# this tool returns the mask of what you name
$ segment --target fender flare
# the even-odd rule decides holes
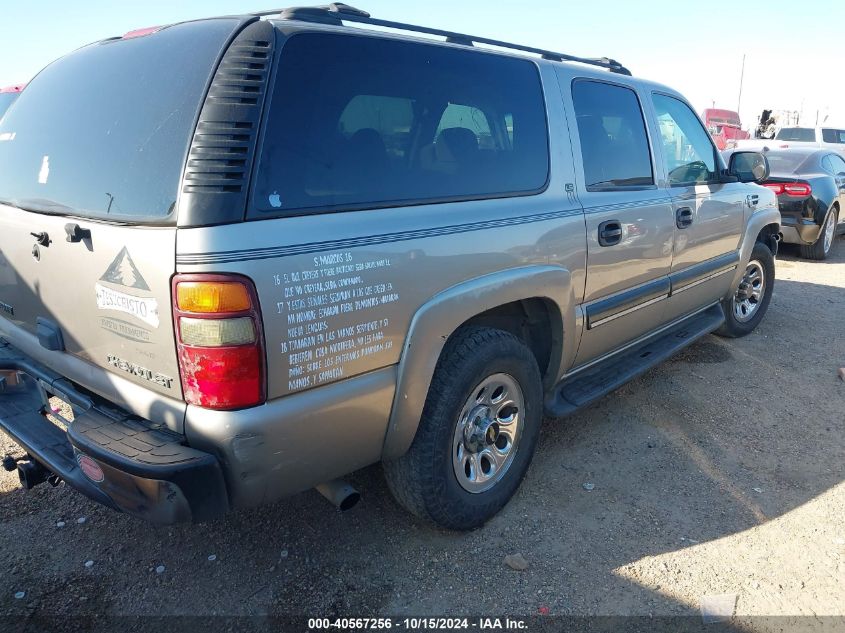
[[[498,306],[522,300],[537,298],[549,300],[558,309],[563,332],[559,350],[553,350],[550,367],[555,373],[555,383],[562,373],[562,368],[574,359],[579,338],[576,334],[576,302],[572,286],[571,272],[561,267],[544,265],[515,268],[486,275],[460,283],[433,296],[417,310],[412,319],[403,347],[399,364],[397,384],[381,458],[387,460],[398,458],[409,449],[416,432],[437,362],[448,339],[455,330],[472,317]]]
[[[766,226],[773,225],[780,227],[781,223],[781,216],[779,210],[775,205],[757,210],[754,214],[750,216],[746,226],[745,233],[739,251],[740,256],[739,261],[727,298],[732,296],[744,273],[750,259],[752,251],[760,233]]]

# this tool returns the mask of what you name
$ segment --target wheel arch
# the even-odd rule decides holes
[[[780,232],[781,216],[776,201],[771,205],[759,209],[750,216],[746,224],[744,235],[739,247],[739,263],[726,298],[730,296],[739,283],[745,269],[749,262],[754,245],[763,238],[770,240],[765,244],[776,254],[777,248],[772,247],[771,241],[776,239]]]
[[[398,370],[397,384],[384,444],[382,458],[388,460],[397,458],[406,452],[413,440],[438,360],[450,337],[461,327],[468,324],[496,327],[512,333],[524,341],[535,355],[546,386],[554,384],[562,373],[562,368],[573,359],[577,348],[576,305],[570,271],[558,266],[528,266],[485,275],[459,284],[436,294],[419,308],[412,319],[403,347]]]

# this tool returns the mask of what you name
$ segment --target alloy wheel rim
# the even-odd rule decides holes
[[[824,240],[824,252],[828,253],[832,245],[835,231],[836,218],[834,213],[832,211],[829,215],[825,225]]]
[[[524,411],[524,396],[518,382],[509,374],[497,373],[486,378],[476,386],[463,406],[456,422],[452,443],[452,463],[455,476],[460,486],[468,492],[477,494],[487,491],[502,479],[511,466],[517,451],[522,431]]]
[[[736,319],[741,322],[746,322],[753,318],[762,302],[766,287],[766,280],[763,266],[759,261],[753,260],[748,264],[732,301],[733,312]]]

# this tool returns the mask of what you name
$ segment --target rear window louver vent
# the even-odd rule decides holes
[[[249,25],[236,37],[224,55],[213,79],[200,115],[189,153],[183,181],[179,218],[180,225],[193,225],[215,224],[243,218],[252,160],[255,150],[257,132],[262,111],[273,57],[274,30],[272,25],[264,20]]]

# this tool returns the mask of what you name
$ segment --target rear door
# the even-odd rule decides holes
[[[588,257],[584,304],[585,326],[576,362],[580,366],[660,326],[664,320],[664,304],[669,292],[668,274],[671,264],[673,229],[671,204],[665,191],[657,188],[650,141],[639,96],[630,86],[601,80],[569,76],[570,70],[560,67],[561,85],[571,85],[573,117],[577,123],[576,172],[580,179],[578,196],[585,210]]]
[[[44,362],[57,366],[55,354],[68,354],[161,393],[181,396],[170,305],[170,281],[175,269],[176,207],[180,180],[196,118],[217,59],[240,22],[232,18],[171,26],[145,36],[104,41],[83,48],[55,62],[39,74],[0,123],[0,335],[31,350]],[[68,377],[84,385],[92,383],[91,367]]]
[[[671,272],[672,296],[668,304],[668,316],[673,319],[694,311],[727,293],[739,256],[738,249],[743,230],[745,209],[753,202],[753,188],[741,183],[725,183],[721,181],[722,164],[715,147],[700,120],[685,102],[673,95],[654,93],[652,99],[665,172],[664,177],[672,199],[674,232]]]

